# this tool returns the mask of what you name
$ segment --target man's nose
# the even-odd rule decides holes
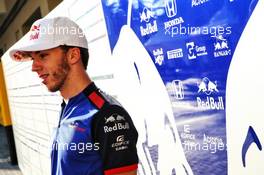
[[[41,66],[40,62],[36,59],[33,59],[32,66],[32,70],[31,68],[32,72],[36,72],[40,70],[41,70]]]

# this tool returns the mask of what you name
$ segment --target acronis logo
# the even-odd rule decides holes
[[[203,4],[208,2],[210,0],[192,0],[192,7],[195,7]]]

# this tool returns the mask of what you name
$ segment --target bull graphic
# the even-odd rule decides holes
[[[119,121],[123,120],[124,122],[125,118],[123,116],[117,115],[116,120]]]
[[[105,119],[105,123],[114,122],[119,121],[123,121],[121,120],[125,121],[125,118],[124,117],[117,114],[112,114],[110,117],[106,118]]]
[[[205,93],[205,94],[209,95],[214,92],[219,92],[219,90],[217,88],[217,84],[216,80],[215,82],[210,81],[206,76],[205,78],[203,78],[201,83],[196,85],[198,86],[198,93],[201,92]]]
[[[116,120],[112,114],[110,117],[104,119],[107,121],[105,123],[113,122],[117,121]]]
[[[202,92],[206,92],[207,90],[206,83],[205,82],[201,82],[199,86],[198,84],[199,91],[198,89],[198,93],[202,91]]]
[[[209,81],[208,86],[208,91],[212,92],[216,91],[214,92],[219,92],[217,88],[216,82],[215,85],[213,82]]]

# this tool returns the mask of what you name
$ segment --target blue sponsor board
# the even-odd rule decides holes
[[[185,174],[204,175],[220,175],[227,174],[227,166],[226,129],[225,101],[226,83],[229,66],[237,44],[245,26],[256,5],[258,0],[157,0],[134,0],[130,2],[126,0],[118,1],[102,0],[110,45],[112,52],[118,41],[121,29],[125,25],[130,27],[148,52],[168,92],[172,107],[174,116],[184,152],[192,171]],[[159,158],[158,153],[158,145],[148,148],[152,158],[147,160],[153,162],[156,174],[160,171],[157,163]],[[177,170],[172,169],[171,174],[177,174]]]

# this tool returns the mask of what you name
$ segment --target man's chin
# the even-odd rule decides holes
[[[47,88],[49,92],[56,92],[61,88],[57,87],[50,87],[46,85]]]
[[[49,92],[57,92],[59,90],[49,89],[48,88]]]

